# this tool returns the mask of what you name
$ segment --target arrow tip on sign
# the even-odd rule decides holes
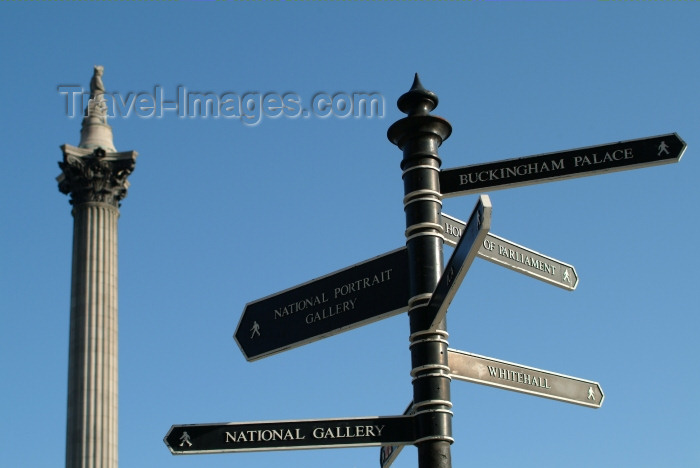
[[[490,227],[491,220],[492,206],[489,195],[484,194],[480,195],[479,203],[475,209],[479,209],[479,204],[481,207],[480,211],[481,217],[479,224],[479,226],[484,228],[490,231],[491,225]]]
[[[602,388],[599,383],[596,382],[596,384],[597,388],[600,393],[600,399],[598,404],[598,408],[600,408],[602,406],[605,396],[603,391]]]
[[[167,433],[163,439],[164,442],[166,446],[171,453],[171,454],[175,454],[175,452],[173,448],[169,442],[168,439],[173,430],[175,426],[171,426]]]
[[[246,360],[250,362],[251,360],[244,348],[239,340],[238,336],[240,329],[240,322],[236,330],[233,335],[234,340],[242,353]]]
[[[677,161],[680,161],[687,148],[687,144],[685,142],[678,134],[674,132],[673,134],[678,140],[682,146],[677,158]]]
[[[571,274],[572,278],[571,279],[572,285],[570,289],[571,291],[575,290],[578,285],[579,281],[579,277],[574,267],[572,265],[571,268]]]

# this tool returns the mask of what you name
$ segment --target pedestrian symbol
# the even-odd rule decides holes
[[[181,448],[182,447],[186,444],[190,447],[193,445],[190,440],[190,438],[189,434],[185,431],[183,431],[183,433],[179,439],[182,442],[179,444]]]
[[[564,281],[570,284],[571,284],[571,281],[568,269],[565,269],[564,272],[562,281]]]
[[[664,142],[666,141],[661,141],[661,142],[658,147],[658,151],[657,155],[659,156],[663,153],[668,154],[666,155],[670,154],[668,150],[669,146]]]
[[[587,399],[595,401],[594,391],[592,385],[588,390],[588,394]]]
[[[257,333],[258,336],[262,335],[260,333],[260,325],[256,322],[258,321],[254,321],[254,323],[251,329],[251,338],[252,340]]]

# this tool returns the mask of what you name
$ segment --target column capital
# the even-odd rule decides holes
[[[77,147],[66,144],[61,146],[64,160],[58,163],[62,173],[57,177],[59,192],[71,195],[71,204],[75,206],[87,202],[101,202],[109,204],[118,208],[122,199],[126,197],[129,184],[127,178],[134,170],[137,153],[133,151],[119,152],[108,152],[101,148],[92,149]]]

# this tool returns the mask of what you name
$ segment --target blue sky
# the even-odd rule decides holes
[[[570,293],[479,259],[474,261],[447,315],[450,347],[599,382],[607,396],[601,409],[592,409],[458,381],[453,382],[453,466],[536,467],[683,467],[700,465],[697,342],[698,189],[700,126],[699,2],[179,2],[3,2],[0,23],[5,170],[0,171],[2,229],[0,255],[0,362],[1,466],[62,467],[64,455],[72,219],[68,199],[56,189],[61,144],[79,144],[80,118],[68,118],[60,85],[88,86],[94,64],[104,65],[105,88],[124,97],[161,89],[170,100],[181,86],[193,92],[295,94],[306,107],[317,93],[377,93],[385,98],[382,117],[265,117],[254,127],[234,118],[118,115],[111,120],[116,148],[140,153],[119,221],[120,399],[120,462],[122,467],[377,467],[379,448],[173,456],[161,441],[172,424],[399,415],[411,399],[408,317],[404,314],[251,363],[245,360],[232,337],[244,304],[404,245],[400,151],[385,138],[388,127],[402,116],[395,100],[410,87],[415,71],[441,101],[435,112],[452,123],[453,135],[439,148],[444,168],[677,132],[689,146],[681,163],[492,192],[493,233],[575,266],[581,281]],[[475,195],[445,199],[443,212],[465,220],[478,199]],[[408,446],[392,466],[416,467],[416,449]]]

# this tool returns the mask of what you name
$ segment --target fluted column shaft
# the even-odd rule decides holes
[[[86,468],[90,467],[113,468],[118,467],[118,312],[117,223],[119,211],[115,206],[101,202],[85,202],[73,208],[74,226],[70,318],[66,468]]]

